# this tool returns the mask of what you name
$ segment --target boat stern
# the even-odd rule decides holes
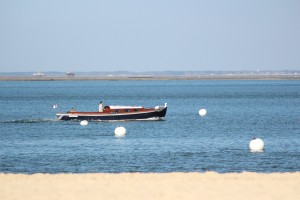
[[[57,113],[56,116],[57,120],[66,120],[77,119],[78,117],[78,115],[74,114],[59,113]]]

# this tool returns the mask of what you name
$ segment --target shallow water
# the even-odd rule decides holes
[[[180,171],[185,172],[198,171],[239,172],[243,171],[266,172],[283,172],[300,171],[300,81],[231,81],[224,81],[43,81],[0,81],[0,172],[25,173],[54,173],[67,172],[76,173],[99,172],[169,172]],[[79,111],[97,111],[100,99],[107,105],[141,105],[147,107],[153,107],[168,102],[168,110],[165,120],[161,121],[98,122],[89,122],[88,126],[80,126],[79,121],[55,121],[55,113],[67,111],[74,107]],[[263,138],[265,145],[264,153],[250,153],[249,148],[249,141],[255,137]],[[126,136],[122,138],[115,138],[114,129],[118,126],[124,126],[127,130]],[[197,114],[200,108],[204,108],[208,111],[206,117],[201,117]],[[53,109],[52,104],[57,104],[59,109]]]

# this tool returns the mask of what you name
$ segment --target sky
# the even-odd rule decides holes
[[[137,72],[150,71],[202,71],[213,70],[217,71],[244,70],[300,70],[300,0],[147,0],[81,0],[0,0],[0,72],[64,71],[133,71]]]

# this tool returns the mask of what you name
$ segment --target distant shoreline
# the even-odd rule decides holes
[[[99,76],[95,77],[83,76],[70,77],[54,76],[40,76],[36,77],[32,76],[0,76],[0,81],[114,81],[147,80],[300,80],[300,75],[203,75],[201,76]]]

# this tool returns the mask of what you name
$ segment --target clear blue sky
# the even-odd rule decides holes
[[[80,1],[72,0],[0,0],[0,71],[5,72],[30,71],[113,71],[119,70],[138,71],[191,70],[195,71],[212,70],[275,70],[300,70],[300,0],[171,0],[105,0],[84,0]]]

